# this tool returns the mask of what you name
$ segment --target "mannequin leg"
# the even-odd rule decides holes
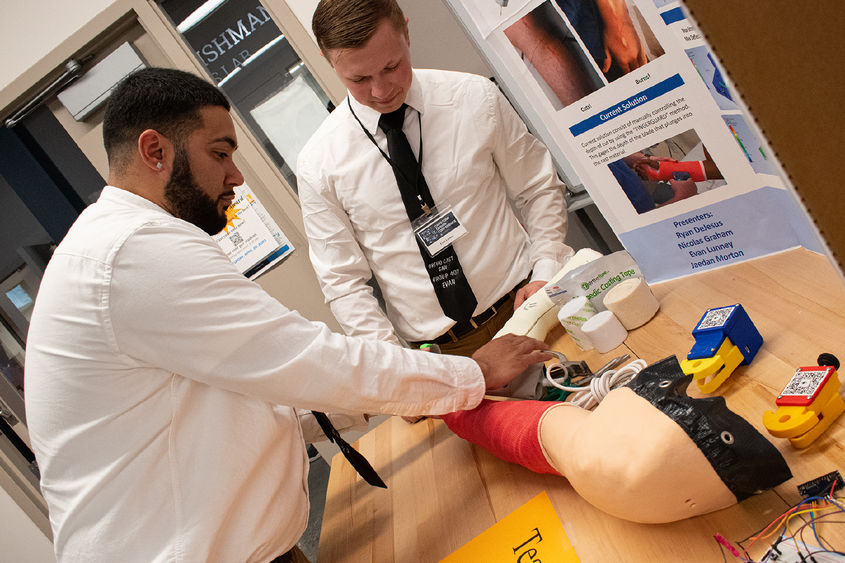
[[[642,523],[664,523],[700,515],[733,505],[751,495],[778,485],[791,477],[791,472],[777,449],[746,421],[728,409],[723,398],[692,399],[685,392],[693,377],[685,375],[674,356],[645,368],[628,386],[612,390],[593,411],[556,402],[530,401],[483,401],[476,409],[449,414],[441,417],[454,433],[507,461],[520,464],[533,471],[564,476],[581,496],[596,507],[619,518]]]

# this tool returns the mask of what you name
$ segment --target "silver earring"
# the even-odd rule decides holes
[[[156,168],[159,170],[161,170],[163,166],[162,164],[163,163],[159,161],[158,163],[157,161]]]

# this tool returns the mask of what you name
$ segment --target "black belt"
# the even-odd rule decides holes
[[[522,284],[507,293],[486,310],[473,317],[468,321],[463,323],[459,322],[454,325],[445,333],[433,340],[427,341],[428,343],[441,344],[456,342],[460,339],[481,326],[494,317],[497,311],[515,294],[517,290]]]

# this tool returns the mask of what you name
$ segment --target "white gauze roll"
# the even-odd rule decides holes
[[[632,330],[648,322],[658,310],[659,304],[646,282],[641,278],[633,278],[621,282],[610,289],[603,298],[603,305],[615,315],[627,330]]]
[[[559,309],[559,305],[552,304],[551,308],[543,315],[542,315],[534,325],[528,332],[526,336],[540,340],[544,340],[551,329],[557,326],[557,313]]]
[[[584,323],[595,315],[597,311],[590,301],[585,296],[581,296],[572,299],[563,305],[557,315],[559,321],[566,331],[581,350],[591,350],[593,346],[589,339],[583,332],[582,327]]]
[[[539,339],[543,340],[549,329],[547,319],[544,323],[544,318],[551,310],[553,322],[556,318],[557,307],[551,300],[542,288],[524,302],[494,337],[498,337],[504,334],[528,335],[532,333],[543,332]],[[534,334],[530,336],[537,338]]]
[[[589,248],[579,250],[567,261],[565,265],[547,284],[528,299],[515,311],[513,315],[497,333],[494,338],[507,334],[525,335],[542,340],[552,328],[558,324],[557,315],[559,308],[546,294],[546,288],[552,287],[568,272],[603,256],[602,254]]]
[[[597,350],[598,352],[603,353],[607,352],[622,344],[627,336],[627,331],[621,323],[611,311],[603,311],[598,313],[589,319],[582,325],[581,329],[586,336]]]

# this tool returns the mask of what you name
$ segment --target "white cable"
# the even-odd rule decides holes
[[[557,388],[571,393],[564,404],[580,407],[589,410],[594,409],[612,389],[624,386],[632,380],[647,364],[643,359],[637,359],[617,370],[608,370],[602,374],[591,379],[588,385],[578,387],[566,386],[560,384],[551,377],[549,369],[544,370],[546,378],[551,385]],[[568,375],[568,367],[558,363]]]

